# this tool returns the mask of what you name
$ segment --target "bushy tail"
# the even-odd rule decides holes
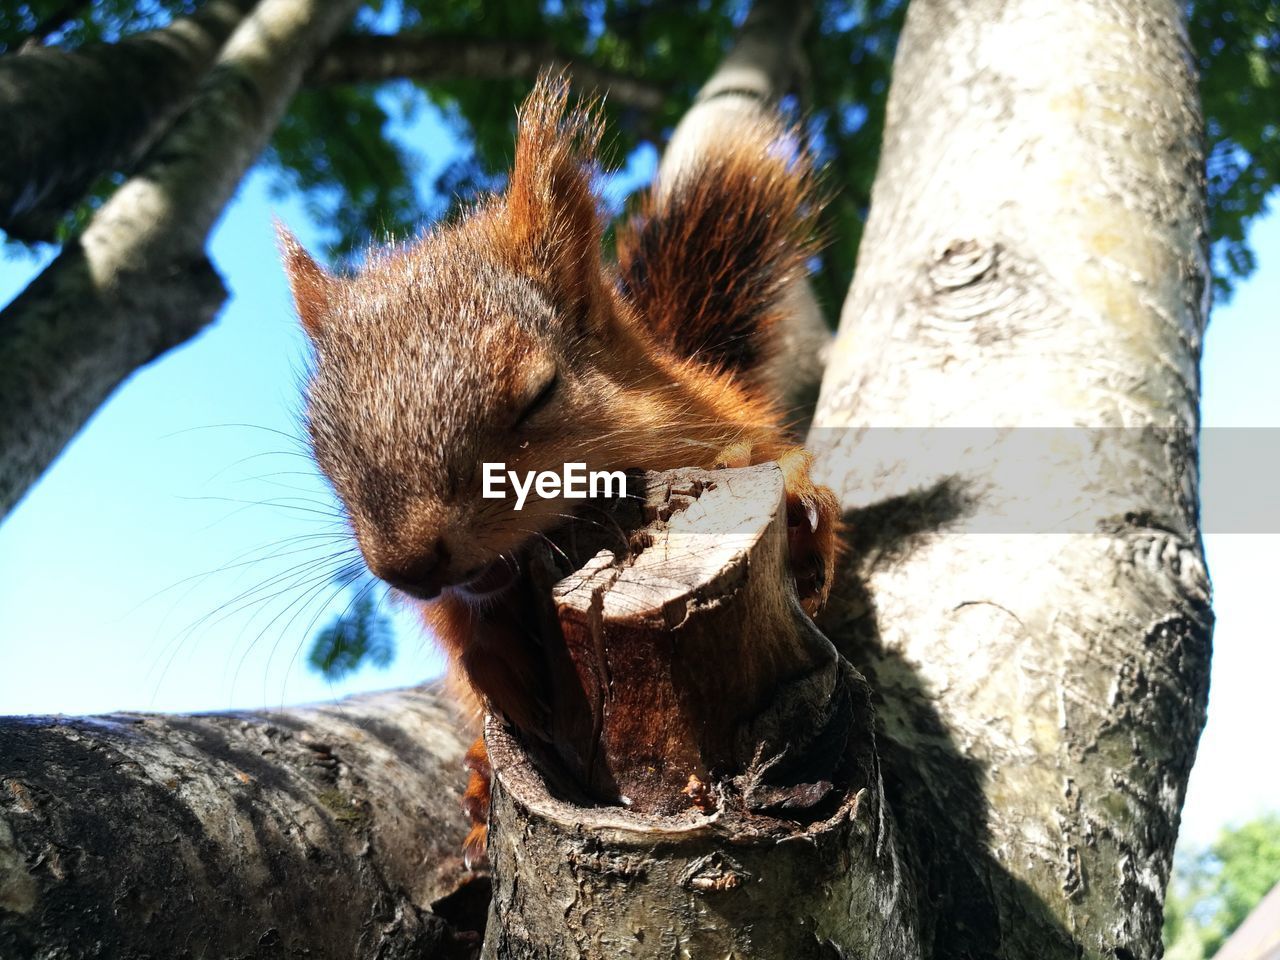
[[[807,261],[815,253],[814,222],[819,205],[811,157],[797,147],[798,139],[780,121],[764,119],[734,126],[698,160],[696,167],[685,167],[671,184],[656,183],[639,212],[618,234],[618,252],[623,289],[658,341],[678,354],[749,380],[772,353],[775,328],[784,314],[787,289],[805,274]]]

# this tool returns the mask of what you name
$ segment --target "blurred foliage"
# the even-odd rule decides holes
[[[563,55],[645,80],[668,93],[664,107],[650,116],[605,100],[615,162],[644,140],[662,142],[722,55],[748,5],[742,0],[586,0],[495,4],[464,0],[447,3],[371,3],[360,24],[370,32],[412,32],[470,40],[496,38],[551,45]],[[1280,6],[1269,0],[1199,0],[1188,5],[1190,33],[1201,73],[1208,142],[1209,198],[1216,292],[1222,298],[1257,266],[1245,233],[1280,181],[1280,125],[1273,105],[1280,102]],[[821,0],[806,42],[810,71],[801,81],[797,105],[824,163],[831,201],[822,220],[827,242],[814,283],[828,317],[834,319],[851,278],[877,164],[893,55],[906,7],[905,0]],[[322,157],[334,141],[332,120],[313,116],[292,127],[288,144],[277,143],[276,160],[302,187],[327,187],[330,214],[319,218],[333,229],[332,253],[346,253],[388,232],[403,234],[410,226],[500,184],[510,158],[515,106],[529,89],[530,81],[457,79],[425,85],[423,95],[445,113],[466,152],[437,177],[427,201],[414,195],[411,168],[402,161],[397,180],[377,190],[373,182],[388,166],[370,164],[362,177],[349,165],[325,167]],[[342,135],[370,138],[363,155],[379,157],[379,122],[341,128]],[[360,93],[374,104],[375,90]]]
[[[1208,148],[1207,164],[1210,205],[1210,232],[1215,241],[1214,268],[1217,293],[1228,294],[1234,281],[1251,275],[1257,263],[1246,241],[1247,224],[1266,209],[1267,200],[1280,181],[1280,5],[1273,0],[1199,0],[1189,5],[1189,34],[1198,60]]]
[[[406,150],[388,147],[382,134],[391,118],[388,102],[394,102],[407,120],[414,113],[415,99],[387,85],[346,88],[336,110],[331,104],[332,91],[311,92],[299,98],[273,144],[271,157],[287,182],[308,189],[318,221],[331,229],[330,254],[347,254],[390,234],[403,236],[415,225],[500,186],[512,157],[515,108],[529,90],[533,78],[502,80],[457,77],[420,86],[421,99],[440,110],[462,148],[461,156],[446,165],[422,197],[414,188],[414,167]],[[555,50],[560,57],[587,60],[594,66],[645,79],[671,95],[656,113],[643,113],[605,97],[604,106],[609,133],[605,155],[618,164],[644,139],[653,139],[672,127],[719,58],[746,9],[742,0],[708,0],[695,4],[677,0],[535,3],[524,0],[500,4],[463,0],[445,3],[407,0],[368,4],[357,22],[357,29],[372,33],[397,33],[456,38],[461,43],[496,40]],[[346,122],[343,115],[361,113],[363,122]],[[341,141],[342,156],[335,156],[335,144]]]
[[[826,243],[813,286],[826,315],[834,323],[849,286],[865,220],[870,206],[871,187],[877,168],[892,61],[906,8],[904,0],[854,3],[822,2],[807,41],[809,75],[803,81],[801,110],[809,120],[811,134],[825,164],[825,177],[830,200],[824,212],[821,230]]]
[[[1166,960],[1209,960],[1263,898],[1280,880],[1280,813],[1272,813],[1238,826],[1224,829],[1216,841],[1206,848],[1178,853],[1165,904],[1164,938]]]
[[[384,589],[366,572],[358,582],[339,581],[340,585],[353,592],[353,598],[342,613],[315,635],[308,657],[308,666],[330,680],[340,680],[366,664],[381,668],[388,667],[394,656],[395,648],[390,619],[380,611]]]
[[[193,0],[66,0],[26,0],[22,2],[0,0],[0,53],[16,50],[30,39],[72,47],[95,40],[114,41],[122,36],[165,25],[175,17],[191,12],[199,4]]]
[[[337,237],[329,253],[347,254],[373,240],[406,236],[424,217],[423,203],[413,185],[418,158],[384,132],[390,121],[389,113],[369,90],[344,87],[301,90],[275,133],[269,155],[277,170],[275,193],[301,192],[310,215]]]
[[[486,80],[456,77],[414,87],[406,83],[308,89],[295,100],[266,157],[281,192],[302,192],[311,213],[328,232],[330,255],[344,255],[443,215],[452,205],[500,185],[511,154],[514,108],[530,87],[530,80]],[[642,141],[661,143],[728,45],[748,6],[747,0],[373,0],[362,8],[353,27],[356,32],[521,42],[644,81],[668,94],[659,110],[643,111],[605,98],[612,161],[620,162]],[[1249,222],[1262,213],[1280,178],[1280,6],[1272,0],[1196,0],[1188,4],[1190,37],[1200,66],[1208,141],[1209,193],[1217,291],[1224,295],[1257,265],[1246,238]],[[875,171],[894,50],[906,0],[816,0],[818,10],[806,42],[810,70],[798,89],[797,105],[826,164],[831,201],[823,220],[828,245],[821,258],[815,287],[833,319],[849,283]],[[190,0],[0,0],[0,52],[16,49],[33,36],[68,47],[156,27],[198,5]],[[462,149],[428,184],[421,183],[422,156],[389,133],[395,119],[409,120],[427,102],[443,111]],[[117,180],[105,176],[84,207],[69,218],[62,235],[75,229]]]

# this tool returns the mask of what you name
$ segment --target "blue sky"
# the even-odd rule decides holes
[[[388,670],[367,669],[333,686],[305,668],[309,636],[346,603],[322,573],[346,545],[332,514],[333,504],[298,440],[298,387],[306,359],[274,248],[271,215],[278,214],[315,248],[319,237],[296,200],[272,200],[265,173],[250,175],[213,236],[211,254],[233,293],[227,308],[210,330],[133,376],[107,403],[0,528],[0,713],[88,713],[119,709],[202,710],[274,707],[415,682],[440,672],[441,662],[407,610],[394,610],[399,654]],[[1204,515],[1218,620],[1210,713],[1185,812],[1184,837],[1202,843],[1222,824],[1280,806],[1280,765],[1259,761],[1280,734],[1273,679],[1280,674],[1280,641],[1270,605],[1280,533],[1276,470],[1250,470],[1238,452],[1275,451],[1280,419],[1280,216],[1260,221],[1251,233],[1261,268],[1211,320],[1204,363]],[[430,110],[395,130],[424,158],[420,181],[425,185],[456,148],[445,125]],[[39,269],[39,262],[0,259],[0,302],[8,302]],[[1253,489],[1272,506],[1240,521],[1241,480],[1260,480]],[[653,164],[649,155],[632,172],[641,177]],[[1228,432],[1227,427],[1274,428]]]

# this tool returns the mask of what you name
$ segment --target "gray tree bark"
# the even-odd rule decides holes
[[[876,689],[887,803],[898,819],[909,883],[921,907],[925,957],[1154,958],[1160,954],[1161,910],[1186,782],[1205,715],[1212,620],[1197,508],[1198,366],[1208,287],[1201,122],[1181,6],[1172,0],[1085,0],[1048,6],[1031,0],[914,0],[900,42],[871,214],[810,440],[822,452],[820,476],[840,493],[851,518],[851,562],[823,628]]]
[[[207,235],[247,169],[266,144],[311,62],[354,13],[358,0],[263,0],[232,34],[197,97],[137,172],[102,206],[79,239],[69,245],[41,276],[0,314],[0,516],[9,510],[102,402],[135,369],[193,335],[213,318],[226,296],[221,281],[203,254]]]
[[[540,632],[558,688],[551,704],[556,747],[524,742],[490,719],[486,733],[496,774],[490,846],[495,881],[467,872],[461,860],[462,723],[431,690],[393,692],[280,713],[0,720],[0,955],[47,960],[101,956],[473,957],[482,937],[485,957],[602,958],[736,955],[821,960],[842,951],[874,959],[916,956],[914,902],[899,896],[897,849],[879,774],[869,688],[802,612],[790,578],[782,473],[767,465],[731,471],[680,471],[643,477],[643,496],[621,498],[608,523],[594,515],[526,564],[546,603]]]
[[[0,157],[0,227],[13,238],[27,242],[52,241],[58,221],[84,195],[98,176],[127,169],[160,137],[189,102],[228,37],[253,0],[211,0],[190,17],[181,18],[166,27],[126,38],[115,44],[95,43],[73,50],[36,46],[0,58],[0,114],[12,135]]]
[[[86,719],[14,718],[0,721],[0,957],[15,960],[86,958],[468,957],[480,940],[488,898],[487,880],[466,874],[459,855],[466,825],[460,806],[462,745],[458,720],[434,689],[348,698],[339,704],[275,712],[187,716],[121,714]]]

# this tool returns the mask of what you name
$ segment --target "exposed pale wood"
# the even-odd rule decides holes
[[[758,749],[772,757],[786,748],[803,754],[807,739],[825,728],[839,670],[834,649],[800,610],[789,575],[781,473],[774,467],[658,474],[648,478],[641,527],[631,534],[629,555],[620,563],[603,550],[580,571],[561,581],[552,592],[559,624],[579,687],[552,706],[589,704],[593,722],[575,746],[572,775],[602,802],[625,803],[638,812],[673,812],[692,803],[679,792],[695,777],[700,781],[746,771]],[[770,707],[785,702],[786,716],[770,714]]]

